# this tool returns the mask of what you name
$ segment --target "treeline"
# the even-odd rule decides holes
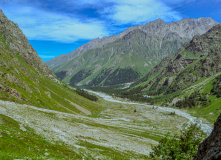
[[[77,83],[84,79],[92,74],[92,71],[84,69],[81,70],[73,76],[70,80],[70,86],[75,87]]]
[[[89,89],[100,92],[103,92],[110,95],[122,98],[128,99],[132,101],[142,102],[154,104],[152,103],[155,103],[151,101],[158,101],[155,99],[143,97],[143,95],[141,94],[139,94],[139,88],[128,91],[125,89],[121,89],[122,86],[118,85],[113,85],[115,86],[99,87],[100,86],[96,87],[86,87],[88,88],[84,87],[87,89]]]
[[[93,90],[94,91],[103,92],[110,95],[115,94],[117,94],[123,91],[121,90],[123,89],[119,89],[120,85],[114,85],[112,86],[104,86],[106,87],[100,86],[92,87],[88,86],[84,86],[84,89]]]
[[[61,71],[54,74],[58,77],[56,78],[59,78],[61,80],[63,80],[64,79],[66,75],[66,71]]]
[[[213,87],[211,91],[212,93],[213,94],[217,96],[217,98],[221,97],[221,75],[217,77],[216,77],[215,81],[213,83]]]
[[[185,97],[184,100],[181,100],[176,103],[175,106],[181,108],[188,108],[188,107],[190,108],[198,106],[205,107],[203,106],[207,106],[212,102],[207,98],[206,94],[200,93],[196,91],[192,93],[189,97]]]
[[[98,98],[95,96],[91,94],[88,94],[90,93],[83,91],[85,90],[80,89],[76,89],[75,91],[77,94],[82,96],[92,101],[98,101]]]
[[[114,72],[109,75],[107,79],[104,83],[105,86],[107,86],[121,84],[131,82],[137,79],[138,77],[139,79],[139,73],[138,73],[131,68],[127,68],[123,69],[124,68],[119,68],[114,71]]]

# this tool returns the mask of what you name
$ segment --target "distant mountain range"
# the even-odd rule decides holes
[[[164,58],[171,55],[175,54],[180,47],[185,43],[190,41],[195,35],[200,35],[206,33],[212,26],[219,24],[210,18],[201,18],[197,19],[183,19],[177,22],[172,22],[168,24],[159,19],[153,22],[150,22],[146,24],[132,27],[117,35],[102,38],[102,39],[97,38],[80,47],[74,51],[68,54],[59,56],[45,63],[54,71],[58,78],[73,86],[79,85],[98,86],[107,86],[120,84],[137,81],[144,76]]]

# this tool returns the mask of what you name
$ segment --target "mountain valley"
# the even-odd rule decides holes
[[[170,138],[175,134],[179,135],[192,124],[197,124],[204,133],[205,138],[210,135],[208,139],[200,145],[198,153],[193,153],[201,157],[206,145],[211,147],[215,157],[220,158],[217,147],[218,145],[216,133],[220,131],[220,117],[215,124],[215,130],[213,124],[221,112],[221,25],[210,18],[184,19],[177,22],[166,23],[160,19],[146,24],[132,27],[117,35],[95,39],[66,55],[62,55],[44,63],[16,23],[9,20],[0,9],[0,159],[150,159],[149,154],[153,151],[153,147],[161,144],[161,139],[166,137]],[[217,145],[212,148],[212,144]]]

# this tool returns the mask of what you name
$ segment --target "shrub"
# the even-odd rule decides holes
[[[186,108],[188,107],[190,108],[198,106],[204,107],[209,105],[211,103],[210,100],[208,100],[207,96],[205,94],[197,92],[198,91],[194,91],[189,97],[185,97],[184,100],[181,100],[176,103],[176,107],[182,108]]]
[[[213,86],[212,91],[211,89],[212,94],[216,95],[218,98],[221,97],[221,75],[217,77],[216,78],[214,82],[213,81]]]
[[[98,99],[96,96],[92,95],[87,92],[83,91],[85,90],[77,89],[76,92],[77,94],[82,96],[92,101],[97,101]]]
[[[153,158],[161,158],[165,160],[174,159],[192,159],[196,153],[199,145],[205,137],[205,135],[198,125],[194,124],[191,125],[185,129],[182,130],[180,135],[175,135],[170,138],[169,135],[168,135],[159,142],[158,146],[152,147],[153,151],[153,152],[150,153],[150,157]]]

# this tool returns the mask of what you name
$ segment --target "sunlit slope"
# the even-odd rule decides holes
[[[163,21],[159,19],[153,22],[150,22],[144,25],[131,27],[120,34],[102,38],[98,41],[93,40],[90,42],[95,46],[87,48],[85,44],[79,48],[84,49],[84,52],[79,51],[78,55],[72,58],[66,58],[72,53],[55,58],[45,63],[56,73],[57,77],[73,86],[85,85],[90,86],[111,86],[135,81],[141,78],[145,75],[163,59],[167,56],[173,55],[185,42],[189,42],[194,35],[201,35],[217,23],[210,18],[201,18],[197,19],[185,19],[167,24]],[[56,62],[60,58],[63,63],[58,66]]]
[[[64,84],[57,80],[54,74],[48,68],[38,56],[36,52],[29,43],[27,39],[17,25],[11,21],[10,22],[0,10],[0,21],[1,19],[0,28],[0,99],[9,101],[13,101],[19,103],[23,103],[33,105],[39,107],[61,111],[66,112],[79,114],[85,114],[80,110],[75,107],[78,105],[90,111],[95,113],[100,111],[100,106],[96,103],[88,100],[80,96],[74,92],[68,89]]]

